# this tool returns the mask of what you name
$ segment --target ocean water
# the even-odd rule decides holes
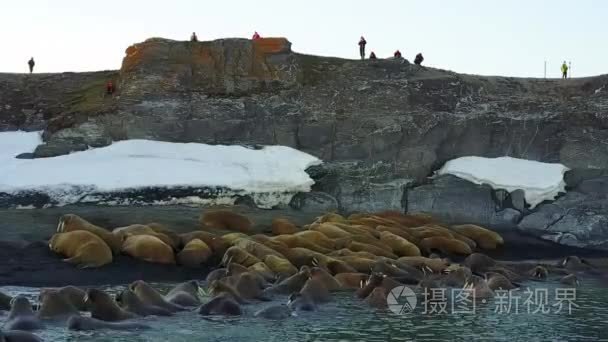
[[[349,293],[338,293],[334,295],[332,302],[319,307],[318,312],[306,313],[300,312],[297,317],[292,317],[282,320],[270,320],[254,317],[253,313],[262,307],[284,303],[287,297],[278,297],[272,302],[245,305],[243,317],[231,318],[216,316],[204,318],[195,312],[183,312],[171,317],[145,317],[137,320],[150,326],[149,330],[127,331],[116,331],[102,330],[91,332],[68,331],[63,323],[47,323],[45,329],[36,333],[47,341],[280,341],[447,341],[608,341],[608,288],[587,281],[574,292],[562,289],[559,284],[547,283],[525,283],[521,290],[495,297],[484,302],[478,299],[473,304],[470,299],[465,306],[449,288],[445,293],[445,298],[440,298],[433,304],[424,305],[424,295],[416,288],[416,306],[411,311],[398,314],[390,310],[372,309]],[[12,294],[24,294],[35,300],[38,293],[38,288],[5,287],[0,290]],[[394,310],[411,298],[398,297],[400,292],[393,292],[397,295]],[[556,295],[571,299],[572,306],[569,313],[567,300],[563,300],[561,310]],[[120,286],[105,289],[111,292],[121,290]],[[154,284],[159,288],[166,288],[167,284]],[[6,317],[5,312],[0,318],[3,324]]]

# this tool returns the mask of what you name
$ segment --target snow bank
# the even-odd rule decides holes
[[[142,140],[129,140],[117,142],[109,146],[51,158],[33,159],[14,159],[15,155],[25,152],[31,152],[40,141],[39,133],[8,132],[0,134],[0,191],[11,194],[30,191],[43,192],[62,204],[74,203],[90,194],[128,191],[133,189],[152,188],[195,187],[222,188],[225,194],[252,195],[253,199],[259,198],[262,203],[257,203],[263,207],[271,207],[292,198],[284,195],[308,191],[314,182],[304,170],[310,166],[320,164],[320,160],[307,154],[285,146],[270,146],[257,150],[236,146],[211,145],[192,143],[176,143]]]
[[[525,194],[525,198],[532,208],[545,200],[553,200],[559,192],[565,192],[565,183],[563,177],[568,168],[561,164],[544,163],[510,157],[488,158],[470,156],[458,158],[447,162],[437,173],[440,175],[445,174],[450,174],[477,184],[488,184],[494,189],[503,189],[511,192],[521,188]]]

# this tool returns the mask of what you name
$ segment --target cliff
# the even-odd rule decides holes
[[[561,162],[573,170],[568,175],[569,189],[574,190],[583,181],[601,176],[608,167],[608,75],[566,80],[473,76],[413,65],[406,60],[359,61],[305,55],[293,52],[287,39],[273,38],[259,40],[229,39],[194,43],[154,38],[128,48],[120,70],[95,73],[48,75],[0,75],[0,130],[45,128],[45,143],[36,150],[35,157],[51,156],[108,144],[113,140],[141,138],[181,142],[198,142],[214,144],[279,145],[291,146],[321,158],[325,163],[308,171],[316,181],[315,192],[295,199],[296,206],[332,206],[348,211],[393,208],[402,210],[451,211],[446,214],[456,221],[475,221],[487,224],[515,226],[529,213],[511,194],[498,194],[490,189],[467,184],[448,178],[430,184],[426,178],[447,160],[468,155],[491,157],[504,155],[547,162]],[[446,204],[460,193],[470,193],[480,199],[461,204],[455,209],[438,201],[447,195]],[[104,82],[113,78],[118,89],[113,97],[104,97]],[[602,228],[608,242],[608,228]],[[548,227],[536,229],[545,233]]]

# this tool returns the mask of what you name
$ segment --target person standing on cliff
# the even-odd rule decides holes
[[[367,42],[363,36],[361,36],[361,37],[358,44],[359,45],[359,49],[361,60],[364,60],[365,56],[365,47]]]
[[[191,42],[197,42],[198,40],[197,36],[195,32],[193,32],[190,39]]]
[[[31,58],[28,62],[28,63],[30,74],[33,73],[34,65],[35,67],[35,62],[33,57],[31,57]]]
[[[255,31],[253,36],[252,39],[253,40],[257,40],[261,38],[261,36],[257,33],[259,32]]]
[[[421,65],[422,61],[423,63],[424,58],[421,53],[418,53],[415,57],[414,63],[417,65]]]
[[[565,60],[561,66],[562,76],[563,79],[567,79],[568,69],[568,67]]]

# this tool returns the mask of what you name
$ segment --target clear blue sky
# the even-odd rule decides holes
[[[119,68],[126,48],[131,44],[153,36],[186,40],[194,30],[202,40],[230,37],[250,37],[255,29],[263,36],[285,36],[292,42],[294,51],[311,54],[354,58],[358,56],[357,41],[362,34],[368,40],[368,51],[373,49],[379,57],[389,56],[398,48],[410,61],[417,52],[424,53],[426,65],[473,74],[542,77],[544,60],[548,60],[548,77],[558,77],[562,60],[572,61],[573,76],[586,76],[608,73],[608,1],[600,0],[442,0],[386,0],[382,1],[336,0],[277,1],[247,0],[171,0],[2,0],[0,11],[0,33],[2,48],[0,55],[0,72],[26,72],[28,58],[33,55],[37,61],[36,72],[83,71]]]

